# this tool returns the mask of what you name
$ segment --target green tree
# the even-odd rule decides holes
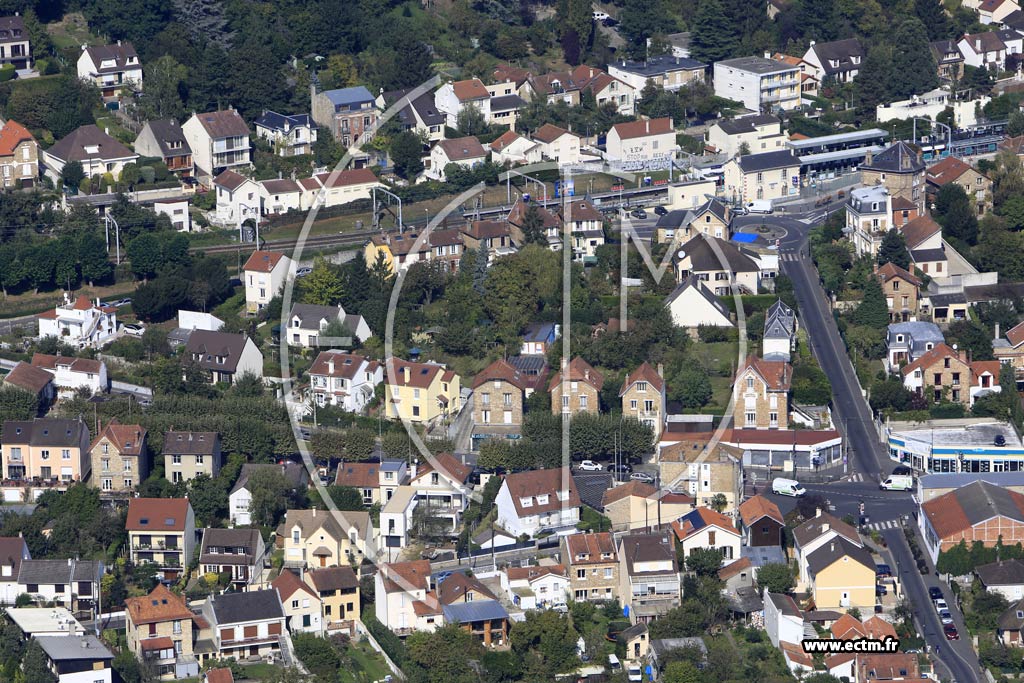
[[[310,673],[324,681],[336,680],[338,671],[342,666],[343,662],[337,650],[330,641],[312,634],[312,633],[299,633],[293,634],[292,638],[296,656],[303,663]]]
[[[482,645],[474,636],[457,625],[452,624],[440,628],[432,633],[417,631],[409,635],[405,642],[409,663],[416,667],[421,677],[417,679],[429,683],[473,683],[478,680],[477,675],[469,666],[469,659],[479,659],[483,653]]]
[[[248,488],[251,493],[250,510],[253,521],[260,526],[274,527],[287,508],[291,487],[280,471],[267,468],[260,468],[250,474]]]
[[[576,65],[580,63],[585,55],[587,45],[589,44],[591,35],[594,30],[590,0],[558,0],[556,11],[557,25],[560,31],[559,38],[563,51],[564,60],[571,65]]]
[[[680,660],[676,661],[670,661],[665,668],[662,679],[663,683],[699,683],[703,680],[700,672],[694,663],[686,660]]]
[[[735,18],[726,14],[719,0],[700,0],[690,28],[691,32],[691,56],[695,59],[710,64],[733,56],[739,48],[739,38],[736,32]]]
[[[820,42],[834,40],[837,36],[836,3],[829,0],[800,0],[798,16],[803,37]]]
[[[768,590],[775,593],[788,593],[794,588],[795,582],[792,571],[788,565],[783,563],[771,563],[763,565],[758,571],[757,580],[759,588]]]
[[[914,13],[926,29],[929,41],[936,41],[951,38],[954,33],[952,24],[944,6],[940,0],[914,0]]]
[[[678,401],[687,409],[694,409],[702,407],[708,403],[712,396],[712,388],[709,376],[705,368],[696,362],[689,362],[680,369],[669,383],[669,391],[673,400]]]
[[[468,104],[462,107],[458,113],[456,119],[456,128],[461,135],[466,136],[473,136],[485,134],[488,130],[488,125],[482,111],[476,105]]]
[[[145,79],[145,87],[139,99],[139,107],[146,119],[160,119],[171,118],[179,121],[185,111],[181,91],[183,85],[188,77],[188,69],[177,61],[173,56],[164,55],[147,64]]]
[[[712,548],[693,548],[685,559],[686,570],[693,572],[700,577],[705,577],[716,576],[722,564],[722,553],[718,549]]]
[[[299,282],[304,302],[317,305],[332,306],[340,304],[343,294],[343,283],[342,278],[337,268],[328,262],[322,257],[317,257],[314,261],[312,271]]]
[[[910,255],[906,245],[905,239],[901,233],[894,229],[890,229],[885,235],[879,248],[877,258],[877,262],[879,266],[891,263],[904,269],[910,268]]]
[[[972,360],[980,361],[993,359],[992,335],[985,326],[973,320],[957,320],[949,325],[946,336],[947,343],[956,343],[959,349],[967,351]]]
[[[413,180],[423,170],[424,166],[422,159],[423,155],[423,142],[413,131],[404,131],[390,138],[389,155],[395,167],[396,173],[404,179]]]
[[[969,197],[962,187],[954,183],[949,183],[941,188],[936,195],[935,204],[936,221],[943,227],[943,236],[950,240],[963,245],[973,245],[978,243],[978,222],[976,214]]]
[[[70,161],[63,168],[61,175],[64,186],[77,191],[85,175],[81,162],[77,161]]]
[[[524,621],[514,623],[510,633],[510,639],[512,650],[523,664],[527,673],[526,680],[546,680],[554,673],[566,672],[577,665],[576,642],[578,635],[570,619],[566,616],[553,611],[529,611]]]
[[[128,244],[127,251],[128,258],[131,263],[132,270],[136,277],[141,278],[144,282],[156,274],[159,269],[165,264],[159,240],[153,233],[144,233],[135,238]]]
[[[356,488],[349,486],[329,486],[327,489],[328,497],[333,503],[338,510],[347,511],[360,511],[365,509],[361,492]]]
[[[29,643],[25,651],[22,669],[24,683],[55,683],[57,679],[48,666],[48,658],[37,640],[32,639]]]
[[[876,278],[872,277],[866,283],[862,300],[851,316],[850,320],[855,325],[872,327],[878,329],[885,329],[889,322],[888,304],[880,283]]]
[[[1017,109],[1009,114],[1006,131],[1007,135],[1011,137],[1016,137],[1024,134],[1024,114]]]
[[[188,481],[188,496],[196,517],[197,526],[208,527],[217,526],[219,522],[227,517],[228,507],[228,490],[226,484],[220,477],[215,478],[203,473]]]
[[[891,95],[891,85],[894,73],[891,52],[887,46],[878,45],[869,49],[857,77],[854,81],[854,100],[862,115],[872,120],[875,115],[875,109],[877,105],[894,99]]]
[[[722,513],[728,505],[728,501],[725,495],[721,493],[717,493],[712,498],[709,506],[717,512]]]
[[[920,20],[911,17],[899,24],[894,34],[892,63],[894,73],[900,76],[892,81],[892,95],[899,100],[931,90],[938,86],[937,66],[929,46],[927,30]]]
[[[526,243],[547,246],[547,240],[544,227],[544,219],[537,204],[532,202],[528,204],[523,216],[521,228]]]
[[[648,41],[657,34],[664,33],[671,25],[671,20],[668,13],[660,0],[625,0],[620,14],[621,20],[619,31],[628,40],[626,50],[630,57],[637,59],[644,59],[649,53]]]
[[[37,396],[16,386],[3,383],[0,387],[0,422],[10,420],[29,420],[37,416],[40,407],[39,400]]]

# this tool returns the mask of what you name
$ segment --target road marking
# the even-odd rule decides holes
[[[887,520],[885,521],[875,522],[867,524],[866,527],[871,530],[880,531],[901,528],[902,524],[900,520]]]

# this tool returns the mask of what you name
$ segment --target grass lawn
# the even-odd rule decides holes
[[[350,645],[347,653],[352,659],[351,668],[341,669],[339,673],[339,683],[360,683],[381,680],[391,672],[382,657],[365,642]]]
[[[271,680],[280,673],[280,666],[268,664],[263,662],[248,664],[242,663],[246,678],[258,680]]]
[[[36,313],[49,309],[63,302],[63,290],[56,290],[36,293],[28,292],[0,299],[0,319],[15,317]],[[106,286],[89,287],[85,284],[74,292],[73,296],[84,295],[92,299],[98,297],[104,300],[111,298],[119,298],[132,293],[139,283],[129,280]]]
[[[90,33],[84,16],[80,13],[75,12],[66,14],[60,22],[52,23],[45,26],[55,47],[59,50],[71,48],[79,48],[84,44],[102,44],[97,37]]]

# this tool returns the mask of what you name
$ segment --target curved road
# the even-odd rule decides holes
[[[982,676],[977,656],[970,643],[962,617],[948,588],[937,580],[934,574],[920,576],[903,532],[904,528],[914,529],[915,505],[909,493],[883,492],[878,489],[879,476],[889,471],[893,465],[878,438],[870,409],[865,401],[815,268],[809,257],[806,242],[812,222],[821,220],[827,213],[810,205],[801,213],[774,214],[767,216],[744,216],[737,219],[739,230],[763,224],[786,229],[786,236],[780,239],[780,264],[783,272],[792,279],[799,306],[800,323],[808,332],[813,353],[831,383],[836,421],[844,433],[850,453],[850,480],[820,487],[821,491],[835,500],[838,515],[855,514],[861,500],[872,523],[888,522],[882,532],[891,554],[907,600],[912,606],[920,632],[955,681],[965,683],[981,680]],[[946,641],[941,624],[928,596],[931,585],[942,589],[962,637],[957,641]],[[915,529],[919,546],[924,545]],[[830,211],[842,208],[833,204]],[[820,488],[810,484],[811,490]]]

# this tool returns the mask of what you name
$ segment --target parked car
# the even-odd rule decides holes
[[[647,219],[647,214],[645,210],[641,208],[637,208],[630,212],[631,216],[637,219]]]
[[[132,302],[132,298],[124,298],[112,303],[116,307],[121,307],[126,305],[130,305]]]
[[[876,597],[884,596],[888,594],[887,587],[882,584],[876,584]]]
[[[296,278],[304,277],[312,273],[312,267],[305,267],[299,268],[296,272]]]
[[[618,25],[619,21],[611,17],[608,17],[601,22],[606,27],[612,28]]]
[[[876,577],[881,578],[890,578],[892,575],[890,566],[886,564],[876,564]]]
[[[659,205],[653,208],[653,212],[659,216],[663,216],[668,214],[668,210],[663,206]]]
[[[630,481],[638,481],[644,483],[653,484],[655,481],[655,477],[649,473],[645,472],[633,472],[630,476]]]
[[[939,617],[941,622],[945,625],[949,624],[953,624],[953,619],[951,614],[948,610],[944,610],[939,613]]]
[[[609,467],[609,471],[617,475],[627,475],[633,473],[633,468],[631,465],[624,463],[617,463],[619,464],[614,464]]]
[[[939,587],[932,586],[928,588],[928,592],[931,600],[935,601],[943,598],[943,593]]]
[[[638,682],[643,681],[643,676],[642,669],[639,664],[628,664],[627,673],[627,680],[631,682]]]
[[[583,471],[598,472],[604,470],[604,466],[591,460],[582,460],[577,467],[578,470]]]
[[[943,626],[943,631],[946,639],[951,641],[960,639],[958,631],[954,624],[947,624]]]
[[[124,332],[128,335],[138,337],[142,337],[145,331],[145,327],[140,324],[129,323],[123,325]]]
[[[945,600],[940,598],[934,601],[934,605],[936,612],[940,613],[943,611],[948,610],[948,605]]]
[[[568,607],[566,603],[562,602],[552,604],[551,609],[553,611],[564,614],[568,613]]]

